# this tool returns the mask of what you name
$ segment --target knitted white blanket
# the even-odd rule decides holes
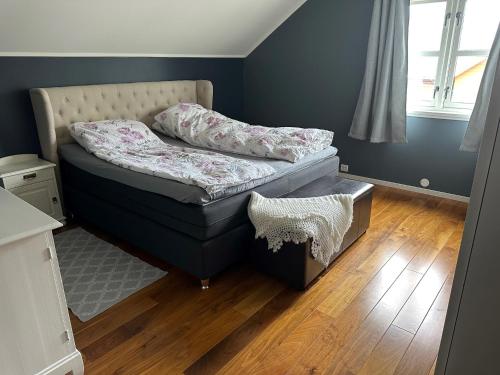
[[[266,198],[253,191],[248,208],[248,215],[256,230],[255,238],[267,238],[269,248],[275,252],[279,250],[284,242],[303,243],[312,238],[311,252],[313,257],[319,262],[327,266],[333,254],[339,251],[343,239],[351,224],[353,217],[353,195],[341,194],[308,198]]]

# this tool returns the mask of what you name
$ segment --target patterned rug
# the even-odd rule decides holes
[[[150,265],[107,242],[102,240],[78,227],[55,235],[55,243],[68,306],[79,319],[84,322],[90,319],[139,290],[149,285],[168,273]]]

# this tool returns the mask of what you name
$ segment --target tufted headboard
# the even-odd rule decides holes
[[[180,102],[188,102],[197,103],[208,109],[212,109],[213,93],[213,87],[210,81],[198,80],[200,81],[171,81],[113,84],[30,89],[30,94],[35,116],[42,152],[44,159],[58,164],[58,145],[74,142],[69,133],[67,125],[80,121],[94,121],[110,119],[126,119],[137,120],[151,126],[154,121],[153,116],[167,108]]]

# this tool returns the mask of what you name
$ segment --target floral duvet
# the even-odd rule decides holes
[[[333,138],[333,132],[319,129],[308,129],[289,127],[271,128],[267,127],[250,125],[224,116],[214,111],[208,110],[197,104],[187,103],[179,103],[158,114],[155,118],[157,122],[153,125],[154,129],[171,137],[176,137],[192,145],[217,150],[252,156],[285,160],[295,162],[307,155],[323,150],[331,145]]]
[[[167,145],[159,138],[143,123],[129,120],[107,120],[87,123],[79,122],[69,126],[70,133],[75,140],[90,153],[101,159],[127,169],[201,187],[212,197],[229,187],[239,185],[256,179],[263,178],[275,173],[274,169],[265,163],[251,162],[209,151]]]

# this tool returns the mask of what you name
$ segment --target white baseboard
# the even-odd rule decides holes
[[[76,350],[72,353],[38,373],[37,375],[61,375],[71,373],[75,375],[84,375],[84,367],[82,357],[79,351]]]
[[[469,197],[442,192],[403,184],[360,176],[350,174],[346,173],[339,173],[339,176],[345,178],[370,183],[376,185],[384,186],[418,193],[449,199],[466,203],[469,203]]]

